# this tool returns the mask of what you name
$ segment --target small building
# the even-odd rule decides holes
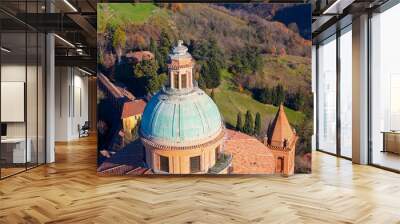
[[[127,102],[123,105],[122,116],[121,114],[122,123],[124,131],[125,134],[128,139],[133,139],[138,133],[137,134],[138,129],[137,128],[142,116],[144,110],[147,104],[145,100],[141,99],[137,99],[137,100]]]
[[[264,140],[264,144],[270,149],[273,154],[275,158],[275,173],[280,173],[284,175],[294,175],[295,157],[296,144],[298,137],[294,129],[290,125],[286,115],[284,109],[283,105],[281,104],[277,113],[273,121],[269,125],[267,135]]]
[[[127,53],[125,57],[131,62],[134,63],[138,63],[144,60],[150,60],[154,59],[154,54],[152,52],[148,51],[136,51],[132,52]]]

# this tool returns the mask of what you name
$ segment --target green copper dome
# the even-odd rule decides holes
[[[147,139],[159,144],[170,146],[188,146],[200,144],[213,140],[215,136],[219,135],[222,129],[222,120],[218,108],[211,98],[203,91],[197,87],[195,87],[186,91],[169,89],[163,89],[151,98],[144,111],[141,122],[141,135]]]

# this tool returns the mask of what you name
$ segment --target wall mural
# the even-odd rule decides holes
[[[271,174],[288,175],[311,172],[311,137],[313,133],[313,96],[311,90],[311,6],[307,4],[281,4],[245,3],[241,4],[191,3],[100,3],[98,7],[98,151],[98,175],[188,174]]]

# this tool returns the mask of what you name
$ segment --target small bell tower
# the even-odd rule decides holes
[[[177,46],[174,47],[172,52],[169,56],[168,72],[169,80],[169,88],[177,90],[189,90],[193,88],[193,70],[194,64],[192,56],[188,52],[188,48],[183,45],[183,41],[179,39]]]

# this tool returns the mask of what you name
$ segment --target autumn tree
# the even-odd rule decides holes
[[[160,73],[167,72],[167,69],[168,71],[167,64],[168,56],[170,52],[172,46],[172,42],[171,38],[168,33],[164,30],[162,30],[160,34],[159,44],[158,49],[156,56],[156,59],[159,65]]]
[[[214,89],[212,89],[210,96],[213,101],[215,101],[215,96]]]
[[[234,52],[231,58],[232,64],[229,69],[235,76],[236,82],[240,82],[250,75],[259,72],[264,67],[264,63],[260,50],[255,46],[247,45],[242,49],[238,51]],[[235,83],[238,84],[242,84],[240,83]]]
[[[182,11],[183,7],[183,4],[181,3],[170,3],[170,9],[174,12],[178,12]]]
[[[152,38],[150,38],[149,51],[153,53],[153,55],[157,55],[158,51],[157,47],[158,48],[156,41]]]
[[[147,80],[146,89],[147,93],[153,94],[160,90],[165,83],[167,79],[167,75],[165,73],[161,73],[163,74],[152,76],[147,76]]]
[[[285,48],[282,47],[279,51],[279,55],[281,56],[285,56],[287,54]]]
[[[225,66],[225,60],[222,51],[218,45],[216,40],[212,38],[209,38],[208,41],[192,42],[189,47],[192,49],[192,55],[196,60],[199,65],[201,65],[200,76],[204,82],[206,88],[212,88],[210,89],[216,88],[220,85],[221,79],[221,71]],[[199,84],[200,86],[200,79]]]
[[[270,49],[270,51],[271,55],[276,56],[277,52],[277,50],[275,46],[272,46]]]
[[[134,68],[134,75],[137,79],[138,78],[145,76],[156,76],[157,74],[158,66],[155,60],[142,60],[142,61],[136,64]]]
[[[118,57],[118,61],[120,62],[122,54],[122,52],[126,45],[126,34],[124,30],[119,26],[115,29],[113,37],[113,45],[114,49],[116,49]]]
[[[145,38],[140,34],[134,34],[132,38],[132,41],[134,45],[139,50],[143,50],[146,46],[147,44]]]

